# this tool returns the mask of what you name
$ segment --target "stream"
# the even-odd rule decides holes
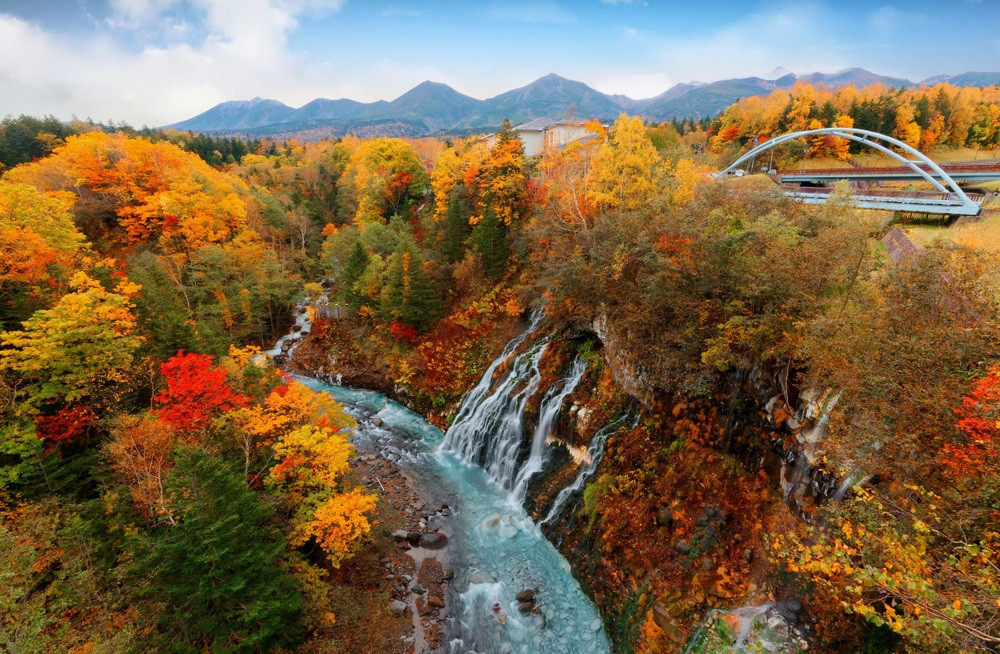
[[[296,379],[318,391],[330,392],[359,422],[354,440],[359,451],[379,454],[397,463],[421,494],[449,504],[451,514],[443,528],[449,535],[448,562],[454,571],[447,626],[451,652],[547,652],[574,654],[611,651],[598,611],[573,578],[569,564],[545,537],[517,502],[480,467],[466,464],[440,447],[444,434],[417,414],[378,393],[328,384],[306,376]],[[520,614],[515,595],[524,588],[532,588],[545,615],[544,626],[538,616]],[[497,624],[489,609],[498,602],[508,617],[506,625]]]
[[[578,359],[543,395],[537,428],[529,435],[521,432],[526,398],[537,389],[540,378],[538,364],[549,340],[547,336],[532,341],[543,319],[537,312],[525,332],[511,340],[464,400],[447,435],[399,403],[376,392],[345,387],[298,375],[296,379],[315,390],[330,393],[358,422],[353,441],[359,452],[383,457],[398,465],[420,496],[448,505],[447,517],[435,516],[435,527],[448,536],[447,550],[433,554],[455,573],[447,599],[445,651],[454,654],[478,653],[519,654],[535,653],[582,654],[611,652],[611,647],[598,611],[574,579],[569,564],[548,540],[522,507],[529,479],[543,470],[547,460],[547,441],[563,402],[581,380],[586,366]],[[290,354],[310,327],[301,306],[295,329],[267,354]],[[515,596],[522,590],[531,589],[540,613],[521,613]],[[512,356],[508,371],[495,381],[494,372]],[[507,619],[503,625],[490,609],[498,603]],[[568,493],[577,493],[588,470],[583,470]],[[418,558],[428,553],[417,547],[409,553]],[[415,650],[426,651],[428,647],[418,639]],[[526,349],[514,357],[515,351],[527,341]],[[554,511],[560,510],[566,499],[562,496]]]

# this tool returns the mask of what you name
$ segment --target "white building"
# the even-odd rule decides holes
[[[579,140],[594,136],[592,132],[588,131],[580,121],[556,121],[545,118],[537,118],[525,123],[518,125],[513,128],[523,143],[525,154],[529,156],[539,155],[547,148],[560,148],[573,141]],[[492,135],[486,138],[488,147],[492,148],[495,142],[496,135]]]

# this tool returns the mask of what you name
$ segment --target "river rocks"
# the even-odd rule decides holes
[[[419,546],[429,549],[440,549],[446,546],[448,539],[446,535],[440,531],[438,532],[430,533],[421,535],[418,542]]]
[[[384,424],[382,419],[376,416],[371,419],[371,423],[373,426],[380,427]]]
[[[426,589],[415,581],[410,584],[410,591],[415,594],[419,595],[423,595],[426,591]]]
[[[435,608],[445,608],[445,602],[442,598],[435,596],[431,596],[427,601],[428,605]]]
[[[397,540],[408,540],[408,532],[402,529],[398,529],[392,532],[392,537]]]
[[[523,613],[527,613],[531,611],[533,604],[531,601],[519,601],[518,609]]]
[[[401,616],[405,614],[407,609],[407,604],[400,600],[393,600],[390,604],[390,609],[393,614],[397,616]]]
[[[599,619],[595,619],[591,624],[592,631],[596,632],[600,631],[603,627],[603,622]]]
[[[424,534],[418,531],[409,531],[406,536],[406,540],[409,544],[413,546],[417,546],[420,542]]]
[[[534,589],[524,589],[516,594],[516,599],[520,602],[532,602],[534,598]]]

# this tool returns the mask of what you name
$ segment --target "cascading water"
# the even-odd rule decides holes
[[[455,573],[448,607],[451,653],[486,652],[589,654],[610,652],[610,645],[599,614],[572,575],[569,564],[542,534],[510,492],[527,483],[531,476],[544,465],[544,442],[557,418],[563,400],[574,390],[586,370],[582,360],[574,361],[567,374],[544,395],[537,427],[525,462],[522,419],[527,399],[537,391],[541,378],[539,364],[550,339],[542,337],[515,356],[515,352],[537,331],[543,316],[537,312],[526,332],[508,343],[500,357],[490,365],[480,382],[468,393],[447,436],[404,407],[374,392],[344,388],[304,377],[298,378],[312,388],[329,392],[355,415],[359,426],[353,439],[359,449],[376,452],[401,466],[412,483],[428,495],[446,500],[451,509],[448,557]],[[533,588],[540,613],[521,614],[515,595],[524,588]],[[496,622],[490,608],[498,603],[507,614],[506,624]],[[495,385],[492,377],[506,361],[510,367]],[[509,492],[498,492],[497,484]]]
[[[513,359],[507,372],[491,394],[481,390],[478,402],[462,402],[466,410],[461,412],[445,436],[441,449],[452,454],[464,463],[482,467],[493,481],[509,491],[513,490],[516,481],[524,438],[522,418],[527,401],[536,391],[541,378],[539,363],[548,345],[548,338],[543,338]],[[502,361],[498,359],[487,371],[477,388],[492,382],[490,370],[495,371]]]
[[[570,499],[580,493],[587,481],[591,478],[603,458],[604,448],[608,438],[618,430],[630,417],[626,414],[601,427],[595,434],[588,448],[589,462],[581,466],[573,482],[568,486],[560,490],[547,515],[540,521],[538,525],[550,524],[557,520],[565,509]]]
[[[547,459],[546,450],[546,442],[559,415],[563,401],[578,385],[586,370],[586,363],[578,356],[573,362],[567,375],[561,382],[550,387],[543,398],[540,406],[538,422],[532,439],[528,457],[517,473],[513,485],[512,500],[519,504],[523,504],[531,477],[542,470]]]

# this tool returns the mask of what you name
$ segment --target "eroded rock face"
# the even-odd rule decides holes
[[[653,391],[652,387],[631,364],[626,351],[619,344],[620,340],[606,315],[602,314],[593,320],[591,327],[604,346],[604,355],[608,362],[615,380],[623,391],[641,401],[646,407],[651,407],[653,403]]]

